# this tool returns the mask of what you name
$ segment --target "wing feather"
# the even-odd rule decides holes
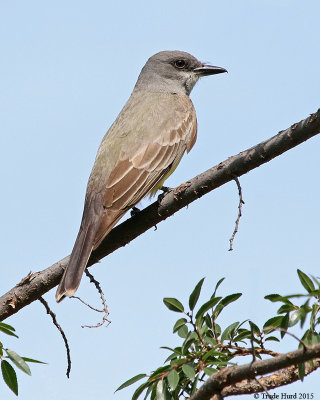
[[[154,137],[153,141],[145,144],[134,154],[131,153],[129,148],[126,153],[121,153],[121,158],[112,170],[106,183],[105,202],[105,207],[112,209],[128,209],[138,202],[152,190],[170,170],[181,158],[184,152],[190,150],[195,140],[196,130],[196,119],[193,107],[184,114],[184,119],[175,120],[173,124],[174,128],[166,131],[160,131],[158,136]],[[180,112],[179,117],[183,117]]]

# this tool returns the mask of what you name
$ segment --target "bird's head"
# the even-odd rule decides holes
[[[189,94],[200,77],[227,72],[226,69],[201,62],[189,53],[180,51],[163,51],[158,53],[157,53],[148,59],[140,74],[136,85],[136,89],[151,91],[182,93]]]

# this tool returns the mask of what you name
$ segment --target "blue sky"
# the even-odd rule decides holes
[[[2,266],[1,293],[6,292],[29,272],[43,269],[70,253],[79,227],[86,185],[100,141],[129,96],[141,69],[148,57],[161,50],[185,50],[202,60],[227,68],[230,73],[202,79],[192,93],[199,124],[197,144],[168,181],[168,186],[175,186],[233,155],[271,136],[319,109],[319,1],[304,2],[292,0],[192,1],[131,2],[81,1],[1,1],[0,5],[0,80],[1,222]],[[101,282],[109,305],[111,324],[108,328],[82,329],[81,324],[97,322],[100,317],[72,300],[55,305],[53,291],[45,295],[69,338],[72,358],[71,379],[65,377],[66,359],[64,345],[40,303],[34,303],[6,321],[16,327],[20,340],[5,339],[5,345],[21,353],[48,362],[47,366],[33,366],[31,378],[19,373],[20,399],[57,399],[80,400],[89,398],[122,400],[130,398],[131,389],[114,394],[114,390],[126,379],[141,372],[148,372],[162,363],[168,354],[160,346],[174,346],[178,341],[170,332],[177,315],[165,310],[162,297],[176,297],[185,302],[196,283],[205,275],[204,301],[220,277],[226,277],[220,294],[243,292],[243,297],[222,315],[221,325],[250,318],[260,325],[276,311],[276,307],[262,298],[273,291],[288,294],[300,290],[296,268],[317,276],[319,259],[319,190],[318,179],[319,137],[315,138],[240,178],[245,204],[233,252],[228,252],[228,240],[234,228],[238,202],[236,184],[231,182],[199,200],[125,247],[103,260],[90,270]],[[280,389],[278,393],[313,392],[319,397],[318,378],[311,376],[301,383]],[[84,279],[78,294],[98,305],[96,291]],[[298,343],[289,338],[280,351],[295,349]],[[11,399],[15,396],[1,384],[1,399]]]

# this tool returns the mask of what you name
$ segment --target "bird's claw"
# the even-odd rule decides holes
[[[166,186],[163,186],[159,189],[164,192],[162,193],[165,194],[173,190],[174,189]]]
[[[131,217],[133,217],[137,215],[141,210],[138,208],[134,206],[134,208],[133,206],[130,212]]]
[[[166,195],[167,194],[174,189],[169,187],[163,186],[158,190],[162,190],[160,191],[164,192],[158,195],[158,200],[157,200],[159,204],[160,204],[163,199]]]

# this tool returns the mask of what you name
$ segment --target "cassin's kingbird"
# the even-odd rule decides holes
[[[81,225],[69,262],[59,285],[56,295],[57,302],[67,296],[71,296],[76,292],[92,251],[97,248],[105,237],[124,214],[148,194],[154,194],[178,165],[184,153],[190,151],[196,141],[197,131],[197,123],[195,109],[189,97],[191,91],[200,77],[227,72],[224,68],[213,66],[199,61],[189,53],[178,51],[163,51],[152,56],[143,67],[133,91],[129,99],[115,121],[102,140],[88,183]]]

